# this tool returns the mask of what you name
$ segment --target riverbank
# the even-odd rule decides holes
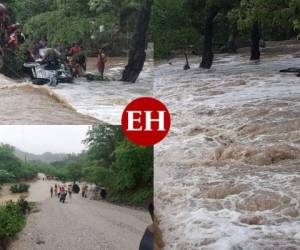
[[[239,54],[231,55],[225,54],[217,55],[213,67],[209,70],[199,69],[200,57],[190,57],[191,70],[183,72],[184,58],[174,58],[171,64],[161,64],[155,67],[155,96],[164,102],[172,113],[173,125],[169,136],[156,148],[155,161],[155,194],[156,210],[160,219],[167,250],[172,249],[211,249],[215,250],[244,249],[286,249],[298,249],[299,244],[300,216],[298,183],[300,179],[299,161],[300,157],[299,135],[300,131],[299,120],[300,92],[299,78],[294,74],[283,74],[278,71],[284,68],[300,66],[299,54],[300,50],[299,42],[276,43],[265,49],[259,62],[249,62],[249,50]]]

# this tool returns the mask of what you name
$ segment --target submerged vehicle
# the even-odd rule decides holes
[[[43,59],[47,50],[48,49],[43,49],[39,51],[40,57],[40,58],[36,60],[34,61],[36,62],[25,63],[24,66],[27,70],[28,68],[31,78],[33,84],[39,85],[43,85],[47,84],[51,86],[55,86],[59,83],[72,83],[73,81],[73,74],[71,69],[68,64],[61,61],[60,61],[55,65],[51,65]]]

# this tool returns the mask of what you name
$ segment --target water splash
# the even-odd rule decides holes
[[[155,95],[166,103],[172,114],[173,120],[173,128],[168,138],[156,148],[155,164],[156,168],[155,178],[156,206],[167,245],[166,249],[289,249],[297,249],[300,244],[300,187],[300,152],[300,88],[299,79],[293,74],[280,74],[279,69],[300,66],[300,59],[296,56],[300,51],[299,42],[273,43],[263,51],[261,62],[249,62],[247,53],[232,55],[218,55],[215,64],[211,70],[199,69],[199,58],[190,58],[192,70],[186,72],[182,70],[184,59],[179,58],[172,60],[172,65],[161,63],[155,67]]]
[[[84,78],[75,80],[74,84],[60,84],[52,90],[62,96],[80,113],[94,117],[104,122],[116,125],[120,125],[121,121],[120,117],[124,109],[129,102],[134,99],[143,96],[153,96],[153,61],[148,59],[138,81],[134,84],[126,84],[116,79],[121,79],[121,74],[126,64],[126,58],[109,59],[113,60],[113,64],[109,66],[106,72],[106,76],[110,79],[115,79],[117,80],[105,81],[88,81]],[[90,67],[91,72],[96,68]]]

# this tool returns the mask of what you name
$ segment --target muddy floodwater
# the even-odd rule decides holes
[[[28,193],[19,194],[15,194],[11,193],[10,188],[11,184],[6,184],[2,186],[2,189],[0,193],[0,204],[3,204],[8,201],[13,200],[11,201],[16,201],[21,197],[26,197],[26,201],[27,200],[31,202],[42,202],[49,198],[50,191],[50,187],[60,183],[56,181],[46,181],[42,179],[47,177],[43,174],[38,174],[38,178],[37,179],[30,182],[26,182],[31,185],[30,186]]]
[[[24,83],[22,84],[13,84],[9,86],[1,87],[0,85],[0,98],[1,102],[0,109],[0,124],[5,125],[23,124],[36,125],[66,124],[70,125],[85,124],[92,124],[101,123],[97,119],[78,113],[72,106],[59,96],[57,95],[46,87],[34,86],[30,83]]]
[[[141,96],[151,96],[153,87],[153,60],[148,59],[139,79],[135,84],[126,84],[120,81],[122,72],[127,62],[127,58],[108,58],[107,68],[105,74],[107,81],[87,81],[86,78],[76,78],[72,84],[64,83],[60,84],[56,87],[40,86],[33,85],[28,81],[15,81],[0,74],[0,98],[1,102],[0,109],[0,124],[48,124],[92,124],[104,122],[119,125],[121,115],[125,107],[131,100]],[[89,58],[87,72],[96,73],[96,58]]]
[[[127,62],[127,58],[108,58],[108,61],[105,73],[105,77],[109,79],[108,81],[88,81],[84,78],[79,78],[75,80],[73,84],[59,84],[57,87],[53,88],[54,92],[60,95],[80,113],[91,116],[107,123],[118,125],[121,123],[121,115],[124,109],[129,102],[134,99],[143,96],[153,96],[153,60],[149,59],[146,61],[145,66],[137,82],[133,84],[127,84],[120,81],[122,73]],[[97,73],[96,64],[96,58],[89,58],[87,72]]]
[[[279,73],[280,69],[291,67],[300,67],[300,44],[296,42],[268,43],[260,62],[249,62],[248,50],[236,55],[217,55],[215,64],[211,70],[198,69],[200,58],[191,58],[191,70],[186,72],[182,70],[185,61],[179,58],[172,60],[172,65],[161,63],[155,67],[155,95],[166,103],[172,113],[173,123],[172,131],[166,140],[156,148],[156,174],[155,178],[156,204],[167,249],[210,249],[215,250],[238,249],[299,249],[300,241],[300,79],[293,74]]]

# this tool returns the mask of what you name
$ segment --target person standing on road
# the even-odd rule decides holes
[[[55,196],[57,196],[57,184],[55,184],[54,188]]]
[[[58,185],[58,198],[60,198],[60,196],[62,193],[62,185]]]
[[[85,186],[84,183],[81,187],[82,194],[82,198],[86,197],[85,196]]]
[[[140,243],[139,250],[146,250],[161,249],[164,247],[164,243],[162,239],[162,234],[158,226],[157,220],[154,213],[154,206],[152,202],[148,207],[148,210],[152,219],[153,223],[147,227],[142,239]]]
[[[64,185],[61,185],[60,188],[60,194],[64,193],[65,192],[65,188]]]
[[[51,199],[53,196],[53,187],[51,185],[50,189]]]
[[[72,184],[68,185],[68,191],[69,197],[71,200],[72,192],[72,185],[70,185]]]

